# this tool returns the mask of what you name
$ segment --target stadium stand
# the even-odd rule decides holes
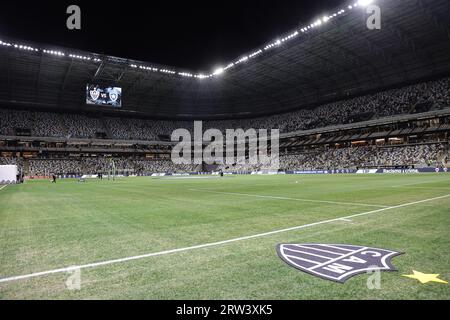
[[[388,167],[420,167],[441,166],[445,163],[439,161],[443,156],[447,150],[445,145],[429,144],[431,145],[399,146],[380,147],[376,146],[361,146],[337,149],[330,148],[326,148],[322,150],[300,153],[283,155],[280,160],[282,168],[288,170],[313,170],[322,169],[331,170]]]
[[[398,115],[423,113],[432,110],[440,110],[450,107],[450,78],[421,83],[414,85],[319,106],[311,110],[304,109],[294,112],[267,117],[250,119],[215,121],[205,121],[204,128],[217,128],[224,131],[228,128],[265,128],[269,129],[277,128],[283,133],[344,124],[354,123]],[[94,117],[90,115],[49,113],[20,111],[8,109],[0,109],[0,135],[14,135],[18,129],[25,129],[30,131],[32,136],[48,137],[96,138],[100,133],[112,139],[157,141],[160,136],[168,136],[177,128],[192,128],[192,122],[184,121],[165,121],[134,119],[130,118]]]
[[[349,169],[362,168],[447,166],[448,157],[448,132],[450,125],[448,112],[450,104],[450,78],[439,79],[319,106],[311,110],[302,109],[298,111],[269,117],[203,122],[204,129],[217,128],[224,131],[228,128],[279,128],[283,134],[280,146],[282,152],[280,168],[286,170]],[[119,173],[140,175],[155,173],[197,172],[203,170],[202,166],[186,165],[175,165],[169,160],[172,143],[162,143],[161,137],[170,135],[174,129],[183,128],[193,131],[193,122],[126,118],[87,114],[44,112],[6,109],[0,108],[0,137],[10,137],[1,142],[0,146],[7,151],[16,151],[21,148],[26,151],[30,151],[29,160],[15,157],[13,153],[0,158],[0,164],[17,164],[29,176],[47,176],[53,173],[74,175],[107,173],[112,158]],[[260,166],[244,164],[219,165],[214,168],[228,172],[248,172],[260,170]],[[165,155],[165,159],[159,159],[161,155]],[[27,143],[26,136],[31,136]],[[14,144],[22,140],[22,144]],[[148,159],[147,154],[153,155]]]
[[[408,168],[431,167],[442,167],[448,162],[448,145],[440,143],[431,144],[388,146],[359,146],[339,148],[329,147],[323,147],[319,149],[311,149],[300,152],[288,152],[280,156],[280,168],[284,170],[333,170],[367,168],[401,167]],[[28,176],[49,176],[54,173],[61,175],[71,174],[75,175],[108,173],[110,161],[114,161],[118,173],[128,175],[143,175],[155,173],[169,173],[200,172],[199,168],[194,165],[175,165],[169,160],[147,160],[133,156],[117,158],[92,157],[73,159],[41,158],[26,160],[15,158],[0,158],[0,164],[16,164],[22,167],[26,161],[29,165]],[[248,172],[260,170],[259,165],[236,165],[219,165],[216,169],[228,172]]]

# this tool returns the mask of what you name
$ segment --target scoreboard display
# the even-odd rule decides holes
[[[122,88],[118,87],[104,87],[97,85],[93,85],[87,84],[86,89],[86,103],[92,105],[98,105],[109,106],[119,108],[122,106]]]

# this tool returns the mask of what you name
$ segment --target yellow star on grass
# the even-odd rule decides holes
[[[422,283],[423,284],[430,282],[435,282],[445,284],[449,283],[445,281],[438,278],[439,276],[439,274],[427,274],[413,270],[414,275],[402,275],[405,277],[416,279]]]

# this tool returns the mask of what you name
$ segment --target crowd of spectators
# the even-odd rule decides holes
[[[61,159],[43,160],[39,159],[40,160],[29,160],[29,170],[28,175],[33,176],[50,176],[54,174],[81,174],[83,169],[81,165],[80,161],[75,160]]]
[[[148,160],[138,159],[131,157],[118,158],[96,157],[88,157],[79,159],[33,159],[29,160],[28,175],[33,176],[51,176],[52,174],[65,175],[84,175],[111,174],[129,175],[140,174],[165,173],[176,173],[193,172],[197,171],[195,165],[176,165],[170,160]]]
[[[229,172],[240,173],[244,173],[262,170],[262,169],[266,169],[267,167],[260,164],[251,164],[249,163],[241,164],[235,163],[237,164],[230,164],[232,165],[225,164],[221,164],[217,167],[217,171]]]
[[[18,165],[19,167],[23,166],[23,160],[22,158],[4,157],[0,157],[0,165]]]
[[[447,151],[444,145],[434,144],[428,145],[400,146],[381,147],[377,146],[363,146],[334,149],[330,148],[294,154],[285,154],[280,157],[280,167],[285,170],[320,170],[347,169],[389,167],[407,166],[410,167],[421,167],[440,166],[447,162]]]
[[[439,108],[450,107],[450,77],[436,81],[432,81],[335,102],[322,105],[312,109],[303,109],[293,112],[260,118],[216,121],[205,121],[202,129],[214,128],[219,129],[223,132],[227,129],[247,128],[262,129],[278,129],[282,132],[289,132],[357,122],[401,114],[422,112]],[[94,118],[90,115],[22,111],[18,110],[0,109],[0,135],[13,135],[17,129],[28,129],[33,136],[85,138],[93,138],[100,134],[111,139],[128,140],[158,140],[162,136],[171,135],[172,131],[179,128],[183,128],[193,131],[193,121],[170,121],[109,117]]]

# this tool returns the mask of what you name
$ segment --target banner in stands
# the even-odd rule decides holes
[[[292,171],[286,171],[286,174],[353,174],[357,172],[357,170],[347,169],[343,169],[341,170],[312,170]]]
[[[48,179],[48,180],[52,178],[50,176],[38,175],[36,176],[25,176],[24,179],[27,180],[39,180]]]
[[[406,169],[362,169],[357,171],[356,173],[361,174],[408,174],[427,173],[448,173],[449,169],[445,167],[446,168],[435,168],[429,167],[431,168]]]
[[[17,180],[18,170],[16,165],[0,165],[0,184],[16,184]]]

